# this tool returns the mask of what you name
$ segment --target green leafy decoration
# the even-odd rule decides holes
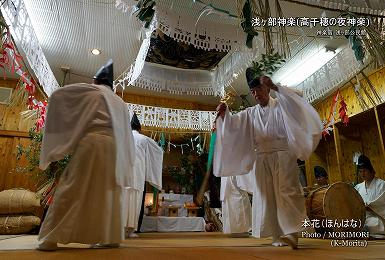
[[[155,5],[155,1],[153,0],[140,0],[136,6],[138,8],[137,15],[138,19],[145,23],[144,27],[147,28],[148,28],[152,20],[155,13],[154,7]]]
[[[41,145],[43,138],[43,132],[36,132],[34,127],[29,130],[29,135],[31,142],[26,148],[21,145],[17,145],[17,151],[16,158],[18,161],[25,157],[28,163],[27,167],[16,167],[16,172],[21,173],[32,173],[36,181],[39,186],[44,186],[48,182],[54,182],[58,180],[68,164],[70,160],[70,156],[65,156],[65,158],[59,161],[51,163],[46,170],[42,171],[39,169],[40,155]]]
[[[257,32],[253,29],[252,22],[252,10],[250,0],[246,0],[242,10],[243,12],[243,16],[244,18],[241,24],[242,27],[244,32],[247,34],[246,45],[248,48],[252,48],[252,41],[255,36],[258,36],[258,32]]]
[[[254,74],[255,77],[259,77],[264,75],[268,76],[272,76],[274,72],[280,68],[285,61],[282,56],[277,52],[278,53],[268,54],[262,54],[262,58],[261,60],[257,62],[253,62],[252,66],[252,70]]]

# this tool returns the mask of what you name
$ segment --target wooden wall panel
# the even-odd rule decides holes
[[[16,150],[17,145],[21,144],[25,147],[29,145],[31,139],[23,137],[10,137],[0,136],[0,158],[1,156],[0,165],[0,191],[2,190],[14,188],[23,188],[35,191],[36,189],[35,181],[32,175],[28,173],[22,173],[17,171],[16,167],[25,167],[27,164],[25,157],[18,161],[16,157],[17,149]]]
[[[11,130],[15,131],[28,132],[28,130],[34,126],[36,119],[37,118],[23,119],[20,114],[21,112],[27,110],[27,104],[19,104],[11,109],[8,105],[0,104],[0,130]],[[15,88],[18,84],[18,80],[8,79],[10,80],[4,80],[0,79],[0,86],[3,87],[13,88],[15,93]],[[44,98],[38,92],[36,95],[37,99],[41,100]]]
[[[358,114],[364,111],[361,107],[357,98],[354,91],[353,85],[350,81],[340,88],[340,95],[344,98],[347,105],[348,113],[349,116],[353,116]],[[371,81],[376,91],[382,98],[385,103],[385,67],[380,69],[369,74],[368,77]],[[330,95],[330,96],[320,102],[316,103],[314,106],[320,115],[321,119],[327,119],[330,112],[330,109],[335,92]],[[361,90],[360,92],[363,98],[370,108],[374,107],[365,93]],[[360,78],[360,82],[362,86],[367,86],[366,81]],[[353,79],[352,81],[355,85],[356,81],[357,80]],[[372,93],[371,95],[373,98],[374,96]],[[369,88],[366,89],[370,92]]]
[[[16,148],[19,143],[25,146],[27,146],[30,142],[27,131],[35,125],[35,119],[33,118],[26,120],[21,118],[20,112],[25,111],[28,107],[24,104],[20,104],[12,108],[11,109],[8,105],[0,104],[0,190],[15,188],[23,188],[32,190],[36,190],[34,180],[27,174],[19,173],[15,170],[17,166],[24,167],[27,161],[23,160],[17,162],[16,157],[17,150]],[[19,81],[11,79],[6,80],[0,79],[0,86],[3,87],[15,88],[18,82]],[[38,98],[42,96],[39,94]]]
[[[346,182],[356,182],[356,168],[353,162],[353,155],[357,152],[361,152],[363,151],[360,128],[359,126],[355,127],[350,127],[340,126],[341,130],[340,132],[341,148],[342,153],[341,164],[342,180]]]
[[[345,128],[341,123],[337,123],[339,131],[339,137],[341,145],[341,149],[340,167],[342,176],[337,176],[338,169],[337,154],[335,148],[335,141],[330,138],[323,142],[320,142],[319,146],[312,156],[308,163],[307,169],[312,169],[316,163],[326,163],[330,182],[341,181],[356,182],[356,169],[353,163],[353,154],[360,151],[367,155],[371,160],[378,177],[385,178],[385,163],[381,145],[379,132],[373,108],[374,106],[364,91],[360,92],[363,98],[370,108],[365,110],[361,106],[352,86],[356,83],[354,79],[340,89],[340,95],[345,99],[350,119],[350,123]],[[377,101],[378,115],[381,125],[382,134],[385,128],[385,67],[367,75],[373,84],[376,91],[384,101],[381,105]],[[332,102],[335,92],[326,99],[314,105],[322,120],[326,120],[329,115]],[[366,87],[372,98],[375,98],[365,81],[360,79],[361,86]],[[337,111],[341,105],[337,104]]]
[[[379,141],[377,125],[371,124],[369,125],[361,128],[362,136],[363,153],[367,156],[369,157],[376,172],[376,175],[381,178],[384,178],[384,169],[385,163],[382,158],[381,149],[379,145]]]
[[[341,176],[339,170],[336,154],[336,148],[334,140],[329,140],[331,141],[326,142],[326,157],[327,167],[326,169],[328,173],[329,178],[329,182],[332,183],[336,182],[341,181]],[[332,139],[332,138],[333,137],[329,138]]]

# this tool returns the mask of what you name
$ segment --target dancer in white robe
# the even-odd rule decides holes
[[[139,218],[143,202],[143,197],[145,182],[146,181],[159,190],[162,190],[162,175],[163,151],[154,140],[140,133],[141,127],[140,123],[135,113],[134,112],[131,122],[136,149],[136,159],[134,169],[134,175],[135,177],[133,186],[132,186],[125,190],[124,199],[124,204],[128,213],[126,227],[127,237],[137,237],[134,231],[138,230],[138,226]]]
[[[214,159],[214,175],[219,176],[230,176],[246,174],[254,168],[256,184],[253,194],[252,215],[253,237],[267,237],[272,236],[275,242],[281,238],[293,248],[297,248],[298,240],[297,234],[302,228],[302,222],[306,217],[305,202],[298,174],[296,159],[306,160],[317,146],[321,137],[322,124],[318,114],[309,103],[289,88],[273,84],[270,78],[266,77],[257,78],[252,75],[252,69],[248,68],[246,72],[248,83],[252,93],[258,104],[232,116],[224,103],[220,104],[217,108],[219,117],[216,123],[217,135]],[[271,98],[269,94],[271,88],[275,91],[276,99]]]
[[[222,202],[222,211],[223,233],[229,234],[233,237],[248,237],[252,222],[251,219],[252,214],[251,209],[251,205],[248,193],[252,193],[254,188],[254,173],[250,174],[237,176],[225,177],[221,177],[221,189],[220,198]]]
[[[358,166],[359,173],[364,181],[355,187],[362,197],[366,207],[366,217],[365,226],[370,233],[370,235],[376,237],[385,235],[385,231],[384,227],[385,223],[385,181],[381,179],[375,177],[375,171],[371,163],[369,158],[364,155],[360,155],[357,166]]]
[[[94,84],[75,84],[59,88],[50,96],[40,156],[40,169],[46,169],[50,163],[63,159],[68,154],[73,156],[61,176],[50,206],[41,227],[38,239],[40,250],[57,250],[57,243],[65,244],[69,243],[100,244],[98,246],[117,247],[124,238],[123,232],[125,212],[122,211],[121,198],[122,188],[133,184],[133,168],[135,157],[135,148],[126,104],[112,90],[112,60],[106,66],[101,68],[94,78]]]

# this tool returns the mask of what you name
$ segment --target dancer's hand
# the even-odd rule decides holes
[[[217,107],[216,109],[217,113],[217,117],[219,117],[219,115],[222,119],[224,118],[227,107],[228,106],[224,103],[220,103]]]
[[[277,86],[273,83],[270,77],[266,76],[261,76],[260,79],[261,84],[264,85],[265,85],[271,89],[276,90],[274,91],[278,91],[278,90]]]

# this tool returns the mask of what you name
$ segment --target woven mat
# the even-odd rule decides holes
[[[261,239],[251,238],[231,238],[225,235],[218,233],[213,233],[197,232],[195,233],[144,233],[139,234],[139,238],[132,238],[124,240],[121,244],[121,248],[209,248],[222,248],[241,247],[245,248],[249,247],[260,248],[271,247],[271,239],[267,238]],[[34,249],[38,246],[37,235],[19,235],[11,238],[9,235],[7,239],[0,240],[0,250],[29,250]],[[310,239],[300,239],[300,247],[309,249],[321,246],[325,246],[329,247],[330,240]],[[71,243],[72,244],[63,245],[59,244],[59,247],[69,249],[90,248],[90,245],[83,244]],[[384,239],[379,241],[369,241],[369,244],[384,247],[385,243]]]
[[[25,235],[0,235],[0,241],[8,239],[18,237],[23,236]]]
[[[163,233],[161,238],[159,237],[160,233],[155,233],[139,234],[139,238],[132,238],[125,240],[121,243],[121,247],[125,248],[184,248],[225,247],[271,247],[271,239],[241,238],[231,238],[225,235],[219,234],[210,234],[202,232],[198,232],[196,233]],[[36,249],[38,245],[37,236],[35,235],[22,235],[24,236],[19,236],[0,241],[0,250],[27,250]],[[71,244],[63,245],[59,244],[59,247],[70,248],[89,248],[91,245],[72,243]]]

